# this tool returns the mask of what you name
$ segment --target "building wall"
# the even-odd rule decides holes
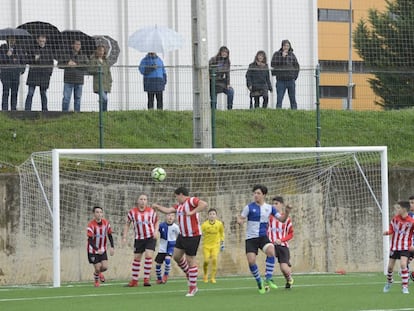
[[[349,61],[349,24],[342,22],[318,22],[318,32],[319,60]],[[380,110],[382,108],[374,103],[376,96],[371,89],[367,80],[374,77],[371,75],[354,72],[352,76],[352,81],[355,85],[354,96],[352,103],[352,110]],[[366,19],[370,8],[381,10],[385,9],[385,1],[381,0],[353,0],[352,5],[353,19],[352,28],[353,32],[361,19]],[[321,86],[348,86],[350,80],[348,72],[337,73],[321,72]],[[349,10],[350,6],[350,0],[339,0],[335,1],[323,0],[318,0],[318,9],[334,9]],[[321,98],[321,108],[326,109],[342,109],[346,108],[345,99],[341,98]],[[352,48],[352,61],[362,61],[354,48]]]
[[[118,61],[112,69],[114,83],[109,102],[109,110],[146,109],[146,95],[142,89],[142,77],[137,71],[136,65],[145,54],[128,47],[128,37],[136,30],[148,25],[161,25],[173,28],[184,36],[185,44],[180,50],[161,55],[168,69],[169,79],[165,93],[165,108],[173,110],[192,110],[192,75],[191,0],[157,0],[147,1],[125,0],[56,0],[52,2],[48,0],[3,0],[0,15],[0,28],[15,27],[26,22],[39,20],[52,23],[61,30],[76,29],[91,35],[109,35],[118,41],[121,51]],[[251,1],[247,0],[208,0],[206,4],[208,53],[210,57],[216,54],[221,45],[229,46],[232,65],[232,84],[236,92],[234,109],[248,109],[248,92],[245,84],[245,72],[258,50],[266,50],[270,62],[273,52],[280,47],[280,41],[286,38],[291,40],[296,54],[303,69],[298,80],[298,104],[301,109],[314,109],[315,93],[314,68],[317,62],[317,37],[316,0],[299,0],[283,2],[270,0]],[[55,68],[52,78],[49,93],[50,110],[60,110],[63,87],[63,71]],[[97,111],[97,96],[90,92],[92,79],[87,75],[82,100],[82,111]],[[25,85],[26,75],[22,75],[18,108],[22,109],[27,89]],[[33,108],[40,111],[39,96],[35,94]],[[218,108],[222,109],[223,99],[220,95]],[[275,97],[272,95],[270,107],[275,106]]]

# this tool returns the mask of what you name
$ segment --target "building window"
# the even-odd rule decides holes
[[[346,72],[350,71],[348,69],[349,65],[348,61],[330,60],[319,60],[320,68],[321,72]],[[362,73],[366,72],[367,69],[365,68],[364,63],[363,61],[352,61],[352,70],[353,72]]]
[[[350,20],[350,10],[340,9],[318,9],[318,21],[325,22],[349,22]]]
[[[320,86],[320,98],[347,98],[348,96],[348,87],[346,86]],[[352,88],[352,98],[355,98],[355,84]]]

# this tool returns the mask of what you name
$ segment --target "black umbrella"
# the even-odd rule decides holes
[[[6,28],[0,29],[0,40],[6,40],[10,37],[13,37],[17,39],[17,38],[24,37],[30,38],[31,36],[31,34],[25,30],[24,29],[20,29],[12,28],[8,27],[10,28]]]
[[[95,39],[83,32],[78,30],[66,30],[61,32],[59,39],[59,50],[66,51],[71,49],[72,45],[75,40],[79,40],[81,43],[81,49],[82,53],[90,57],[94,52],[96,48]]]
[[[120,48],[118,42],[114,39],[109,36],[105,35],[95,35],[97,36],[92,36],[94,37],[96,46],[100,46],[100,45],[104,46],[107,52],[107,59],[110,66],[114,65],[117,61],[118,57],[120,53]]]
[[[46,36],[47,41],[47,45],[54,51],[58,50],[59,46],[60,33],[59,29],[55,26],[49,23],[40,21],[35,21],[31,22],[28,22],[18,26],[17,29],[23,29],[30,33],[33,37],[33,43],[36,44],[36,40],[35,40],[38,36],[42,35]]]

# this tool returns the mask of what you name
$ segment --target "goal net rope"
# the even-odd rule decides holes
[[[35,152],[19,169],[21,186],[20,227],[16,248],[16,256],[19,260],[19,267],[14,275],[16,284],[53,282],[54,286],[60,286],[61,282],[92,280],[92,266],[88,264],[86,245],[86,225],[93,217],[91,209],[95,205],[101,206],[114,231],[115,255],[109,259],[108,279],[129,279],[131,274],[131,264],[133,257],[133,237],[131,228],[127,245],[121,245],[121,236],[127,213],[133,207],[137,197],[142,193],[148,194],[150,204],[157,202],[169,207],[174,203],[174,190],[179,186],[188,187],[191,196],[198,196],[216,209],[225,227],[225,249],[219,256],[217,277],[232,275],[250,275],[244,252],[245,226],[236,225],[236,217],[247,204],[253,200],[252,189],[255,184],[262,184],[268,187],[267,203],[274,196],[281,196],[294,207],[291,216],[294,228],[294,238],[290,241],[291,259],[293,273],[306,272],[332,272],[340,268],[349,271],[382,271],[388,252],[387,239],[383,238],[382,231],[388,226],[387,163],[386,147],[336,147],[329,148],[204,149],[59,149],[48,152]],[[162,183],[151,180],[151,172],[154,167],[163,167],[168,175]],[[174,262],[171,277],[183,277],[182,273]],[[201,242],[198,254],[200,275],[203,258]],[[207,220],[207,211],[200,213],[201,220]],[[258,262],[262,264],[264,256],[260,253]],[[160,222],[165,220],[164,214],[159,214]],[[281,274],[276,264],[275,275]],[[153,269],[152,278],[156,275]]]

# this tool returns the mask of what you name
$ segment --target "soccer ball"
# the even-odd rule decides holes
[[[160,167],[157,167],[153,169],[151,173],[151,176],[154,181],[160,182],[164,180],[165,180],[167,174],[166,173],[164,169]]]

